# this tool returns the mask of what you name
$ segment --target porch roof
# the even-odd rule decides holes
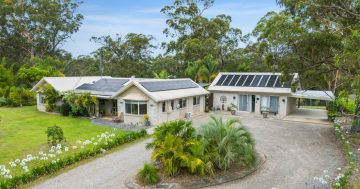
[[[322,100],[331,101],[335,100],[335,98],[334,94],[330,91],[311,90],[310,90],[299,90],[294,93],[292,93],[290,97],[298,98],[315,99]]]

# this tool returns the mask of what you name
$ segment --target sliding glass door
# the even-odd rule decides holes
[[[252,100],[251,95],[239,95],[239,111],[246,111],[251,112],[252,110],[252,108],[251,103],[252,105]]]
[[[279,97],[277,96],[261,96],[261,111],[268,111],[272,113],[278,113],[279,99]]]

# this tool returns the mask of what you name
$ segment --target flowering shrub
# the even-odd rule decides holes
[[[81,160],[104,152],[119,145],[129,142],[146,135],[146,131],[145,130],[138,132],[130,132],[119,134],[115,129],[111,132],[105,132],[93,138],[83,141],[78,140],[74,146],[66,146],[59,144],[52,146],[47,152],[39,151],[37,155],[28,154],[25,158],[12,161],[7,165],[0,165],[0,188],[5,189],[12,188],[28,182],[40,176],[52,173],[68,165],[72,164]]]
[[[340,173],[333,178],[327,174],[329,172],[326,170],[324,170],[324,176],[318,177],[314,177],[314,179],[315,183],[311,186],[311,188],[316,189],[327,188],[340,189],[347,188],[349,181],[350,176],[353,174],[353,171],[358,171],[354,162],[354,157],[352,151],[351,153],[349,142],[347,137],[344,133],[339,122],[336,119],[334,122],[334,127],[335,133],[337,137],[344,149],[346,156],[347,164],[348,164],[344,169],[338,168],[338,170]]]

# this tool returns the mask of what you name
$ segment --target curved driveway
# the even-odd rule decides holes
[[[330,125],[322,125],[306,123],[271,120],[266,120],[251,118],[241,118],[243,124],[247,126],[253,134],[256,140],[258,150],[264,153],[267,157],[267,161],[260,170],[249,176],[241,180],[228,183],[210,188],[246,188],[267,189],[274,188],[278,189],[297,188],[305,188],[305,183],[312,182],[313,176],[321,176],[323,169],[329,170],[329,174],[336,174],[336,169],[344,164],[342,153],[338,146]],[[62,188],[67,189],[86,189],[98,189],[102,188],[106,189],[125,188],[123,184],[124,180],[129,176],[135,175],[137,171],[150,157],[150,152],[145,149],[146,140],[88,163],[80,166],[68,172],[55,177],[35,187],[39,189],[47,188],[52,189]],[[208,121],[208,116],[196,117],[193,121],[196,127]]]

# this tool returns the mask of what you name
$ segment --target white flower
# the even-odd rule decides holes
[[[340,183],[336,182],[336,186],[340,187]]]
[[[55,154],[48,154],[49,157],[52,158],[56,156]]]
[[[316,181],[320,179],[317,177],[312,178]]]
[[[56,154],[62,154],[62,151],[60,150],[58,150],[57,149]]]
[[[51,163],[54,164],[56,163],[56,160],[52,160]]]
[[[325,170],[322,172],[327,173],[328,173],[328,170]]]
[[[15,161],[16,163],[20,163],[20,159],[16,159]]]
[[[16,163],[15,162],[11,162],[9,163],[11,167],[16,167]]]
[[[54,149],[50,149],[49,152],[52,153],[56,151]]]
[[[354,153],[350,152],[349,151],[349,155],[352,155]]]
[[[70,149],[67,147],[65,147],[64,150],[67,151]]]
[[[77,149],[77,146],[72,146],[72,149]]]
[[[103,153],[107,151],[106,150],[102,148],[99,150]]]
[[[39,155],[43,155],[44,154],[43,151],[39,151],[38,153]]]
[[[82,144],[81,140],[78,140],[76,143],[80,144],[81,142]]]
[[[20,166],[25,166],[26,164],[26,163],[22,161],[20,164]]]
[[[81,146],[81,148],[84,148],[84,146]]]
[[[331,177],[328,175],[323,176],[328,179],[329,178]]]
[[[56,148],[59,149],[63,148],[62,147],[62,145],[61,144],[57,144]]]

